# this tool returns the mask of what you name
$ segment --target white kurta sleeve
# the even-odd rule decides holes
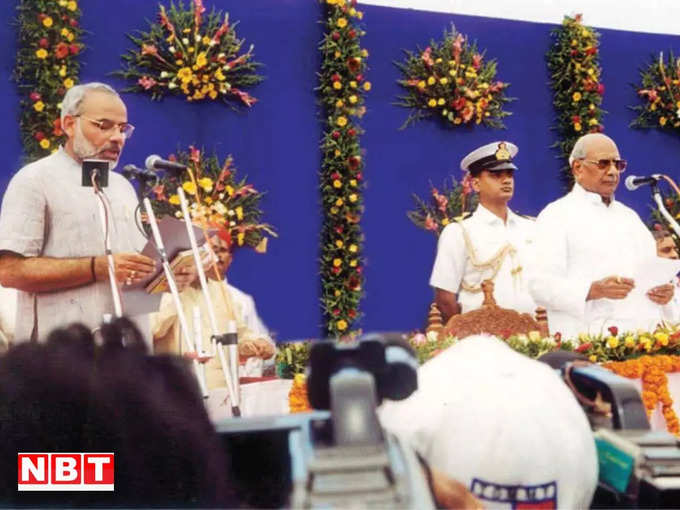
[[[430,280],[430,286],[458,294],[465,269],[466,253],[465,244],[461,228],[458,224],[450,224],[444,228],[439,237],[437,252]]]
[[[592,282],[576,277],[569,273],[568,257],[570,252],[574,247],[570,246],[568,233],[564,226],[564,220],[561,209],[548,206],[538,217],[536,223],[536,238],[534,244],[534,266],[529,275],[529,289],[532,296],[538,305],[546,308],[549,312],[553,310],[568,314],[578,320],[582,320],[585,314],[586,299]]]

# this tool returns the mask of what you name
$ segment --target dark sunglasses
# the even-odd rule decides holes
[[[606,170],[612,165],[620,172],[624,172],[627,165],[627,161],[622,159],[609,159],[589,160],[583,159],[582,161],[596,165],[599,170]]]

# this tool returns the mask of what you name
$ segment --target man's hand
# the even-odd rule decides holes
[[[118,282],[128,285],[132,285],[153,274],[155,267],[155,261],[147,256],[135,253],[118,253],[113,255],[115,270],[115,277]],[[108,261],[106,256],[99,256],[95,258],[95,269],[96,279],[100,281],[108,279]]]
[[[264,338],[258,338],[254,339],[251,339],[239,341],[238,346],[239,358],[246,359],[250,357],[258,357],[264,359],[269,359],[275,354],[275,348],[271,342]]]
[[[668,304],[673,297],[674,293],[674,285],[669,283],[670,284],[666,284],[652,288],[647,293],[647,297],[653,302],[660,305],[664,305]]]
[[[612,299],[624,299],[634,287],[634,279],[626,278],[615,276],[610,276],[600,280],[592,282],[586,301],[605,298]]]

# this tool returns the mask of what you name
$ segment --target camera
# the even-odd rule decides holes
[[[384,398],[401,399],[408,397],[417,387],[417,362],[411,350],[398,334],[372,334],[352,343],[318,341],[313,344],[308,369],[308,393],[314,412],[263,418],[226,419],[215,425],[232,460],[231,471],[240,501],[251,507],[282,507],[305,508],[353,507],[406,508],[421,509],[434,508],[431,492],[420,463],[414,451],[380,426],[375,409]]]
[[[594,433],[599,463],[599,481],[592,505],[595,508],[677,508],[680,501],[680,440],[667,432],[651,430],[640,394],[630,381],[595,365],[584,365],[572,362],[563,366],[561,371],[565,380],[583,406]]]

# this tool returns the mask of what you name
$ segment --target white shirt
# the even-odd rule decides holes
[[[252,332],[260,336],[268,338],[269,336],[269,331],[262,321],[257,312],[254,300],[252,296],[246,293],[230,284],[227,285],[233,302],[235,303],[241,319]]]
[[[630,296],[622,300],[601,299],[586,301],[592,282],[609,276],[632,277],[637,264],[656,256],[656,246],[652,235],[634,210],[613,199],[608,207],[598,194],[587,191],[576,183],[571,192],[548,205],[539,215],[536,222],[537,234],[535,246],[536,265],[530,276],[530,290],[537,303],[547,309],[550,330],[572,338],[582,332],[602,333],[610,326],[617,326],[619,330],[652,329],[661,319],[662,307],[645,298]],[[645,292],[650,289],[634,289],[635,292]]]
[[[462,222],[449,224],[443,230],[439,238],[437,253],[430,280],[431,286],[457,294],[463,313],[479,308],[483,301],[483,292],[471,292],[462,288],[462,282],[478,288],[483,280],[493,277],[493,270],[475,268],[467,251],[463,231],[467,233],[476,253],[478,262],[486,262],[508,243],[517,251],[514,255],[506,255],[494,280],[494,295],[496,302],[500,307],[534,314],[536,306],[528,290],[527,266],[531,265],[532,252],[531,248],[534,237],[534,221],[521,217],[508,209],[507,223],[480,204],[472,216]],[[513,270],[521,267],[521,271],[513,275]]]

